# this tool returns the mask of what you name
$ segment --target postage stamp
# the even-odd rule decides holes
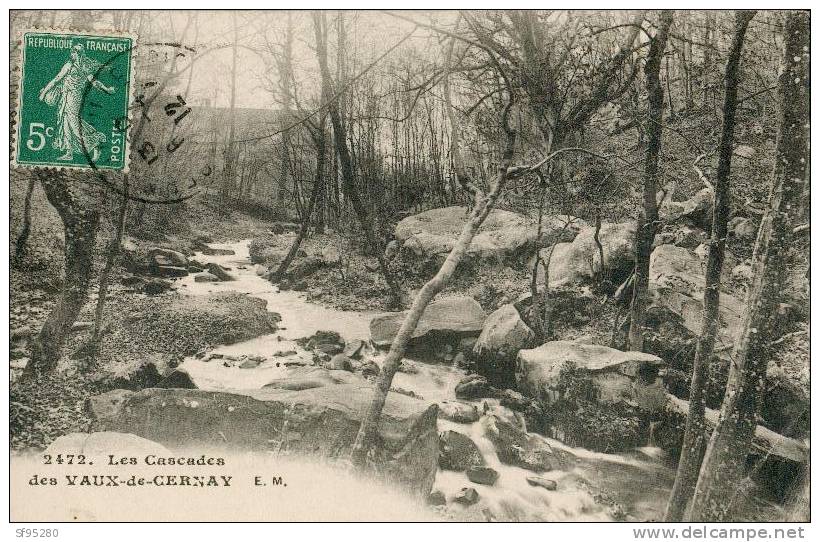
[[[22,33],[20,46],[22,51],[21,70],[17,98],[17,122],[13,161],[14,165],[28,167],[58,167],[128,171],[128,112],[133,75],[132,54],[136,39],[134,35],[109,33],[90,34],[47,30],[31,30]]]

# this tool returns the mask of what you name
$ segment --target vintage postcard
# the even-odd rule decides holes
[[[9,323],[10,521],[43,523],[36,535],[19,528],[18,537],[56,538],[51,522],[671,522],[662,534],[631,527],[625,537],[718,539],[727,522],[754,522],[757,538],[802,538],[810,518],[810,12],[798,10],[659,10],[452,10],[386,11],[10,10],[10,160]],[[691,522],[707,531],[686,534],[677,522]]]

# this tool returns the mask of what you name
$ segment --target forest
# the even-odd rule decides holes
[[[310,458],[335,471],[365,475],[405,494],[437,521],[809,521],[810,391],[809,325],[810,309],[810,12],[771,10],[306,11],[74,11],[11,11],[11,31],[46,27],[85,34],[111,30],[136,36],[127,123],[129,167],[125,172],[96,168],[10,167],[10,434],[12,454],[66,450],[81,436],[87,446],[171,450],[202,447]],[[14,112],[20,73],[14,64],[23,44],[13,40],[10,98]],[[391,519],[375,510],[358,511],[371,520]]]

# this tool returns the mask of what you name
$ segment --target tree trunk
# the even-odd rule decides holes
[[[222,200],[221,203],[222,211],[226,213],[235,180],[236,161],[235,138],[235,134],[236,114],[235,110],[236,90],[237,66],[238,30],[238,25],[236,19],[236,13],[233,13],[233,21],[234,39],[232,49],[231,87],[230,99],[228,141],[225,153],[225,164],[223,172]]]
[[[289,11],[286,16],[287,22],[285,40],[283,45],[282,60],[280,64],[279,76],[285,122],[291,122],[291,90],[290,86],[292,78],[292,53],[293,31],[292,15]],[[285,194],[287,190],[287,181],[290,164],[290,130],[285,130],[282,135],[280,163],[280,172],[275,184],[275,208],[284,215],[285,203]]]
[[[324,190],[324,180],[325,158],[326,151],[325,146],[325,119],[323,116],[318,133],[314,138],[317,152],[317,161],[314,184],[312,190],[311,195],[307,209],[302,218],[302,223],[298,234],[285,258],[281,263],[272,277],[273,282],[279,282],[285,275],[309,229],[311,217],[314,213],[318,199]]]
[[[755,11],[737,11],[735,17],[735,30],[726,66],[723,126],[719,150],[719,161],[714,185],[715,193],[711,234],[705,280],[701,334],[697,344],[690,388],[689,409],[682,448],[675,481],[667,506],[665,521],[682,521],[687,505],[693,494],[706,445],[705,400],[704,389],[708,374],[708,365],[712,356],[719,323],[720,280],[724,260],[730,205],[730,175],[733,147],[739,68],[745,34],[749,23],[755,15]]]
[[[100,277],[97,303],[95,310],[95,317],[92,335],[89,345],[89,354],[88,358],[92,364],[95,363],[96,355],[98,351],[102,333],[104,308],[107,296],[111,273],[121,250],[129,201],[129,188],[126,180],[123,191],[122,201],[118,210],[115,235],[109,246],[104,268]]]
[[[378,424],[393,378],[405,353],[408,344],[427,306],[432,300],[448,283],[467,251],[473,238],[493,207],[506,181],[508,169],[511,165],[515,136],[508,133],[508,141],[499,166],[497,175],[491,191],[477,202],[463,228],[457,241],[436,275],[421,288],[391,345],[390,350],[383,364],[381,373],[369,407],[360,427],[351,455],[351,459],[354,465],[360,468],[364,467],[369,454],[374,447]]]
[[[631,308],[631,317],[628,341],[629,349],[637,351],[643,351],[644,321],[648,295],[649,263],[658,220],[657,194],[657,185],[656,181],[661,144],[662,130],[662,117],[664,102],[664,94],[659,75],[667,40],[673,17],[672,11],[664,10],[661,14],[657,34],[652,38],[645,68],[647,90],[649,98],[646,162],[643,177],[643,205],[642,216],[638,219],[635,249],[635,278]]]
[[[23,224],[16,241],[15,251],[13,263],[16,266],[20,265],[22,259],[25,255],[27,250],[27,242],[30,234],[31,222],[31,201],[36,183],[36,178],[32,178],[28,183],[24,201],[23,218]]]
[[[734,346],[728,384],[719,420],[708,445],[688,517],[688,521],[725,521],[737,496],[757,422],[757,412],[765,378],[772,327],[776,319],[778,299],[786,284],[789,269],[787,256],[794,226],[797,222],[808,157],[810,25],[808,11],[795,11],[788,14],[785,27],[784,69],[779,79],[780,125],[769,202],[759,229],[752,260],[752,282],[747,293],[743,321]]]
[[[25,378],[33,378],[53,372],[60,358],[62,347],[74,323],[88,296],[88,289],[93,271],[93,250],[100,217],[96,202],[82,201],[69,191],[67,176],[57,174],[50,172],[37,172],[49,201],[59,213],[65,229],[65,274],[61,294],[55,309],[51,312],[38,335],[32,343],[30,359],[24,371]]]

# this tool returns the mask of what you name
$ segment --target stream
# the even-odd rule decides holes
[[[480,501],[467,509],[461,504],[447,502],[445,514],[455,519],[518,521],[644,521],[661,519],[675,471],[658,458],[657,449],[643,448],[628,453],[604,454],[565,445],[559,441],[534,434],[555,449],[566,451],[576,458],[575,466],[567,470],[546,472],[540,476],[557,482],[557,490],[551,491],[529,485],[526,478],[534,473],[521,468],[501,463],[480,422],[461,424],[439,418],[438,431],[453,430],[469,436],[479,448],[488,466],[496,470],[500,476],[493,487],[471,483],[464,473],[439,469],[433,489],[442,491],[448,498],[464,487],[474,487],[480,495]],[[294,341],[314,334],[319,330],[337,331],[346,341],[369,338],[369,323],[374,313],[335,310],[310,303],[298,292],[284,291],[257,275],[248,253],[249,240],[226,244],[212,243],[211,248],[233,250],[236,254],[211,256],[196,253],[194,258],[203,263],[215,263],[227,268],[237,280],[225,282],[195,282],[192,274],[176,281],[178,292],[193,296],[222,292],[244,293],[267,301],[268,309],[282,315],[277,332],[243,342],[214,348],[211,352],[228,356],[263,355],[267,358],[257,368],[245,369],[188,357],[181,365],[203,390],[225,391],[260,388],[272,380],[285,377],[289,370],[283,362],[301,358],[309,364],[313,356]],[[430,403],[455,399],[455,386],[466,374],[464,370],[450,365],[413,360],[418,370],[416,374],[396,373],[392,387],[411,391]],[[385,354],[377,351],[366,357],[381,365]],[[494,399],[474,401],[481,409],[484,402],[493,404]],[[281,357],[273,357],[278,351]]]

